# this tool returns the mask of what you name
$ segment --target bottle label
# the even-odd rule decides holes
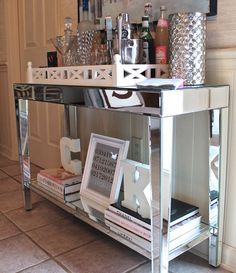
[[[167,64],[167,46],[156,46],[155,51],[156,60],[156,64]]]
[[[90,1],[86,0],[83,0],[82,3],[83,7],[83,11],[88,11],[89,9],[89,3],[88,2]]]
[[[141,32],[141,33],[140,37],[143,38],[147,36],[148,34],[148,32]]]
[[[160,27],[168,27],[168,21],[166,19],[160,18],[158,20],[157,26]]]

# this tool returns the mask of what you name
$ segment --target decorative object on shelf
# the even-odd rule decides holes
[[[110,206],[108,205],[117,201],[120,190],[121,184],[122,179],[121,160],[125,159],[128,151],[129,141],[119,139],[92,133],[91,136],[84,170],[81,188],[81,195],[93,200],[98,203],[106,207]]]
[[[76,159],[71,160],[71,152],[76,153],[80,152],[81,150],[80,143],[80,139],[73,139],[66,137],[62,137],[60,140],[60,148],[61,162],[64,169],[74,174],[82,174],[82,164],[80,160]]]
[[[124,199],[122,202],[122,206],[129,208],[129,209],[139,213],[143,218],[149,218],[150,220],[150,216],[151,208],[150,210],[151,195],[150,172],[150,166],[146,164],[142,164],[142,163],[127,159],[122,161],[122,167],[124,171]]]
[[[206,44],[206,14],[198,12],[193,13],[177,13],[169,15],[169,41],[169,56],[170,78],[181,78],[185,80],[184,83],[186,85],[197,85],[205,83],[205,66]]]
[[[120,56],[115,54],[115,63],[111,65],[107,65],[79,66],[61,67],[39,68],[32,68],[32,63],[28,61],[27,75],[27,79],[28,83],[41,83],[63,85],[72,85],[95,86],[104,86],[112,87],[133,86],[142,81],[148,78],[151,78],[152,71],[155,71],[155,77],[164,78],[168,78],[168,65],[140,64],[124,65],[120,63]]]

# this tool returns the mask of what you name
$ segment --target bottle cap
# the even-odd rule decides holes
[[[163,11],[167,10],[166,9],[166,6],[162,5],[161,7],[160,5],[160,10]]]
[[[127,13],[121,13],[122,17],[122,21],[125,22],[129,22],[129,14]]]
[[[72,26],[72,18],[70,17],[65,17],[64,20],[64,24],[66,29],[70,29]]]

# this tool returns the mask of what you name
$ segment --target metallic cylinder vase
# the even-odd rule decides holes
[[[206,44],[206,14],[198,12],[194,12],[192,13],[181,13],[171,14],[169,17],[170,26],[169,27],[169,60],[170,78],[180,78],[184,80],[184,85],[200,85],[205,83],[205,66]]]

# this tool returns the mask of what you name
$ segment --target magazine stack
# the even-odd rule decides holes
[[[109,205],[109,208],[105,212],[105,224],[110,227],[111,230],[122,237],[140,246],[146,250],[151,251],[151,226],[150,219],[143,218],[137,213],[121,205],[122,203],[118,202],[113,204]]]
[[[80,189],[81,185],[82,175],[76,175],[69,172],[65,170],[62,167],[60,168],[44,169],[40,171],[37,175],[37,185],[43,190],[47,192],[47,193],[63,202],[72,202],[80,199]]]
[[[131,210],[121,205],[122,203],[118,202],[113,204],[109,205],[109,207],[105,212],[105,224],[114,232],[124,238],[138,245],[146,250],[151,251],[151,223],[150,219],[142,218],[138,213]],[[199,215],[199,208],[195,206],[181,201],[173,198],[171,200],[171,217],[169,239],[169,252],[189,242],[199,235],[201,228],[201,215]],[[160,219],[157,219],[156,225]],[[164,222],[165,228],[167,225],[167,221],[165,226]]]

